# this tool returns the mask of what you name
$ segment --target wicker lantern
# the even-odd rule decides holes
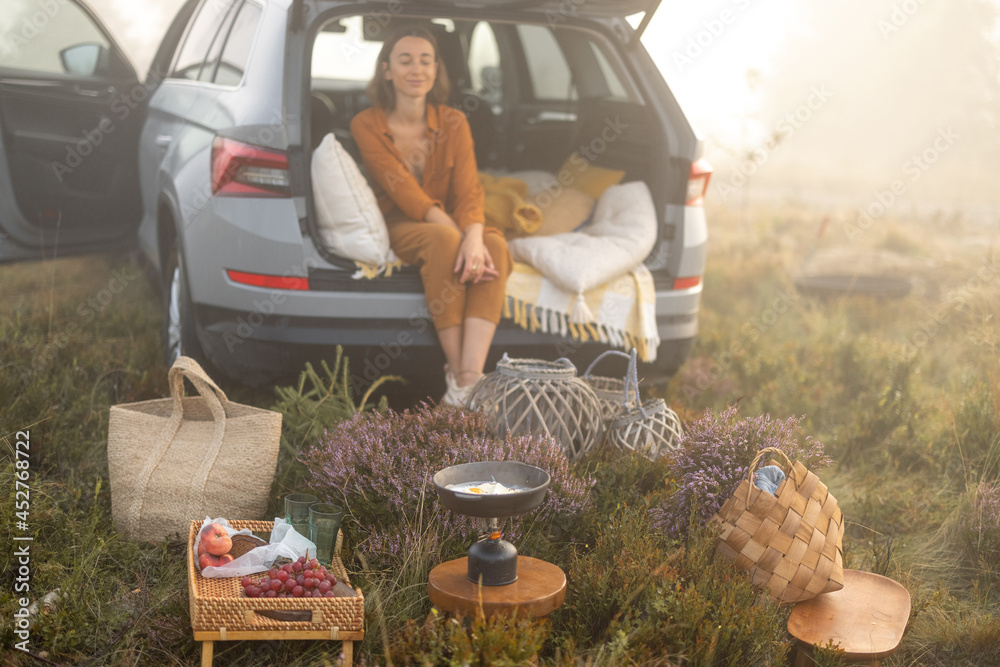
[[[608,442],[621,449],[642,453],[654,462],[665,449],[679,449],[682,432],[682,425],[676,413],[669,408],[663,399],[657,398],[643,402],[639,396],[638,386],[636,351],[633,349],[630,356],[628,373],[624,383],[624,400],[617,416],[609,425],[607,435]],[[629,394],[630,386],[634,394],[632,399]]]
[[[627,360],[631,358],[629,354],[616,350],[608,350],[597,357],[587,368],[582,378],[594,391],[599,400],[601,407],[602,420],[607,426],[618,414],[622,405],[622,401],[625,390],[625,377],[616,377],[594,376],[591,372],[600,361],[609,356],[619,356]]]
[[[576,368],[565,358],[553,362],[529,359],[512,360],[505,354],[498,363],[495,371],[488,374],[476,384],[467,401],[467,408],[485,413],[491,428],[498,436],[510,433],[516,435],[548,435],[561,444],[570,460],[576,460],[603,440],[603,427],[600,404],[593,390],[576,373]]]

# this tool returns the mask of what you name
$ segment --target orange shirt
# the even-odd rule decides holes
[[[388,222],[403,220],[422,221],[431,207],[437,205],[448,212],[463,231],[470,223],[484,223],[484,192],[478,178],[473,142],[467,119],[461,111],[447,106],[427,104],[427,136],[430,146],[423,172],[423,182],[419,183],[395,147],[385,111],[378,107],[372,107],[356,115],[351,122],[351,132],[358,146],[382,212]]]

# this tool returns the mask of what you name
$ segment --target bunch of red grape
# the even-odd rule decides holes
[[[273,566],[260,581],[256,582],[248,576],[243,578],[241,582],[246,596],[255,598],[320,597],[337,597],[332,589],[337,583],[337,578],[315,559],[308,560],[301,556],[296,562],[287,563],[278,568]]]

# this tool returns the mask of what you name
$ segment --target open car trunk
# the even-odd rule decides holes
[[[482,3],[478,11],[456,8],[452,2],[402,3],[405,12],[413,10],[413,16],[395,16],[383,25],[377,11],[363,17],[328,15],[312,42],[309,123],[302,123],[310,138],[304,144],[315,148],[327,133],[332,133],[360,165],[360,158],[348,128],[354,115],[371,105],[364,91],[388,25],[393,29],[410,19],[433,30],[453,86],[451,105],[465,111],[473,133],[479,170],[494,173],[543,170],[564,179],[568,163],[624,172],[621,182],[640,180],[648,184],[658,213],[661,242],[671,242],[677,222],[665,219],[669,207],[683,207],[692,159],[671,144],[668,135],[691,131],[678,108],[664,109],[656,100],[658,93],[637,70],[611,26],[621,29],[626,23],[617,17],[648,10],[657,4],[650,1],[617,3],[586,0],[574,3],[565,23],[546,21],[546,13],[566,8],[566,3],[503,0]],[[420,291],[420,285],[412,270],[394,274],[381,289]],[[334,283],[350,279],[341,272],[317,270],[316,280]],[[493,21],[483,17],[499,7],[507,19],[515,9],[523,22]],[[354,263],[326,253],[332,263],[353,272]],[[667,265],[650,267],[669,273]]]

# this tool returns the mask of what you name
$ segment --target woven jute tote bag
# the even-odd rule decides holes
[[[281,414],[231,402],[194,359],[182,356],[175,361],[168,374],[171,397],[110,407],[108,453],[113,515],[118,529],[136,539],[154,542],[175,534],[185,535],[193,518],[216,517],[245,520],[263,519],[280,447]],[[184,378],[192,383],[199,395],[185,398]]]
[[[722,527],[716,551],[740,569],[749,570],[754,584],[766,590],[772,600],[781,604],[791,604],[844,588],[842,541],[844,530],[843,517],[836,500],[817,476],[797,461],[793,464],[784,453],[775,448],[763,448],[751,464],[746,478],[712,519]],[[786,463],[786,478],[773,495],[754,486],[751,480],[758,463],[768,454],[779,454]]]

